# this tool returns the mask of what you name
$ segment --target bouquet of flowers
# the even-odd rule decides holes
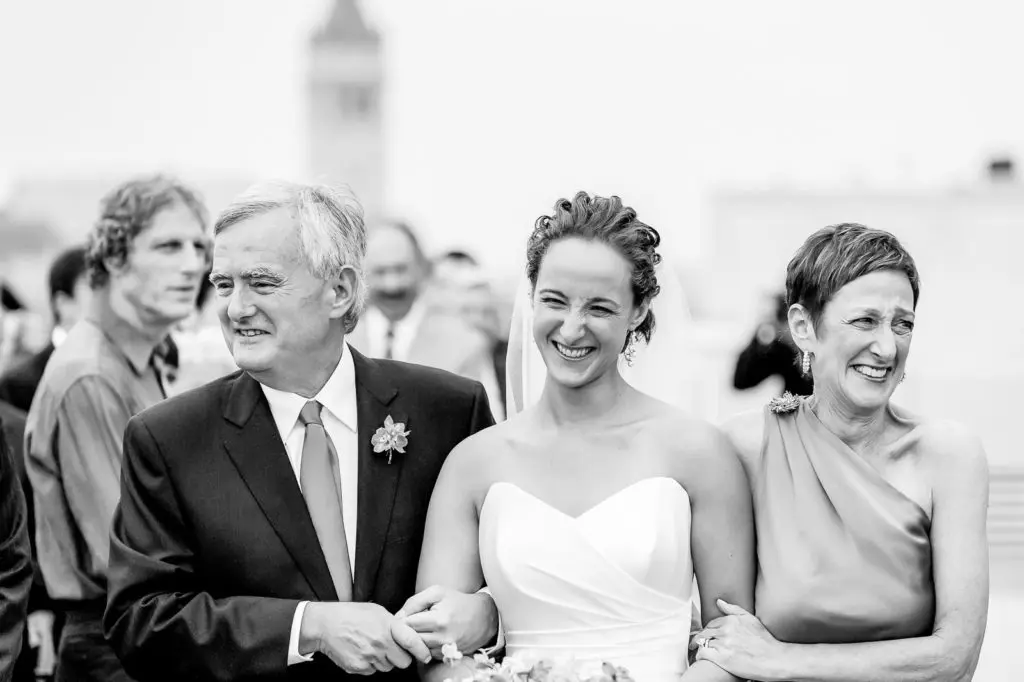
[[[499,664],[482,651],[474,655],[470,672],[472,676],[459,680],[448,678],[443,682],[634,682],[626,669],[607,663],[579,662],[574,660],[550,659],[529,660],[524,657],[505,656]],[[445,663],[452,666],[463,659],[462,653],[452,643],[442,646],[442,655]]]

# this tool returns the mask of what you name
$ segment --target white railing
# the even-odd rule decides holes
[[[990,473],[990,495],[988,517],[988,531],[992,562],[1024,561],[1024,467],[994,467]]]

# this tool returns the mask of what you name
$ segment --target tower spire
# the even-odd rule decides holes
[[[379,41],[379,34],[367,25],[356,0],[334,0],[330,15],[326,23],[314,34],[313,39],[314,44],[342,42],[347,43],[375,43]]]

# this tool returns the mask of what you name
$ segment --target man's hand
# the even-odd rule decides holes
[[[396,668],[406,668],[411,664],[414,657],[425,663],[431,659],[430,652],[420,637],[410,627],[377,604],[369,603],[309,602],[303,614],[299,636],[299,652],[304,655],[317,651],[327,656],[340,668],[350,674],[368,675],[379,671],[386,672]]]
[[[48,677],[54,674],[56,658],[56,652],[53,634],[54,615],[51,611],[39,610],[29,614],[27,619],[28,631],[28,641],[29,647],[38,650],[35,671],[36,677]]]
[[[411,597],[396,615],[400,618],[419,635],[434,657],[440,659],[442,644],[454,641],[461,652],[470,653],[482,648],[494,641],[498,628],[498,613],[492,597],[485,593],[466,594],[455,590],[434,585]]]

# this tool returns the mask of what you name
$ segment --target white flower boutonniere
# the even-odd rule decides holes
[[[405,448],[408,444],[408,436],[412,431],[405,431],[405,424],[401,422],[394,422],[392,416],[388,415],[385,420],[383,427],[377,429],[371,440],[375,453],[387,452],[388,461],[389,465],[394,451],[405,454]]]

